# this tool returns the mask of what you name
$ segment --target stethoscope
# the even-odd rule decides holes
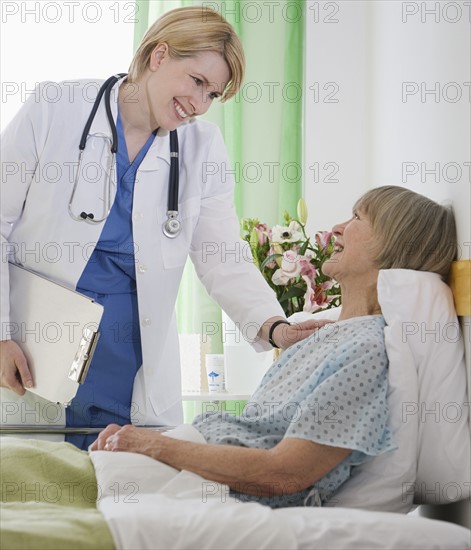
[[[94,104],[84,128],[79,145],[79,159],[74,184],[68,205],[69,214],[75,221],[86,221],[90,223],[100,223],[107,219],[111,210],[111,203],[112,169],[115,165],[118,142],[116,126],[111,111],[110,98],[111,90],[118,80],[126,75],[126,72],[109,77],[101,87],[95,100]],[[83,211],[77,216],[73,210],[73,202],[77,189],[82,160],[90,130],[103,95],[105,96],[105,108],[112,135],[110,146],[111,153],[105,177],[104,190],[105,188],[102,217],[98,218],[92,213]],[[175,238],[181,232],[182,226],[181,222],[178,218],[179,168],[179,148],[177,130],[170,131],[170,171],[168,189],[167,218],[162,227],[163,234],[169,238]]]

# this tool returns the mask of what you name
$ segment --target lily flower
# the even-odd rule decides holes
[[[333,233],[329,231],[323,231],[316,233],[315,238],[316,242],[322,249],[325,252],[329,245],[330,245]]]
[[[268,226],[268,225],[260,223],[255,226],[254,229],[256,231],[258,238],[259,245],[262,246],[269,240],[271,239],[271,230]]]
[[[307,287],[304,299],[303,311],[313,313],[324,308],[334,300],[337,296],[326,294],[326,291],[331,289],[334,285],[333,281],[328,281],[319,284],[314,287],[308,277],[302,276],[303,279],[306,283]]]
[[[304,256],[300,258],[301,275],[306,276],[314,283],[316,278],[318,274],[316,267],[311,263],[311,256]]]
[[[297,205],[297,213],[299,221],[303,226],[305,226],[307,222],[308,214],[307,204],[303,198],[300,198]]]

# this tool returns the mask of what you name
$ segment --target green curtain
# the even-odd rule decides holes
[[[239,217],[255,217],[271,225],[281,222],[284,210],[295,216],[297,203],[302,191],[301,167],[302,163],[302,113],[304,21],[305,0],[260,1],[250,0],[137,0],[137,21],[135,27],[135,49],[149,26],[162,14],[177,7],[201,4],[215,8],[233,25],[244,45],[247,63],[245,80],[237,96],[225,104],[215,102],[204,118],[215,122],[221,129],[235,173],[235,205]],[[194,273],[192,265],[189,261],[185,270],[177,305],[178,326],[181,333],[199,333],[205,322],[220,322],[220,309],[207,295]],[[213,353],[222,353],[222,342],[213,341]]]

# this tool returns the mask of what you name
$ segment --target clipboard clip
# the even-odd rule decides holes
[[[89,328],[84,328],[82,337],[79,346],[68,374],[68,378],[80,384],[83,384],[87,375],[92,358],[96,348],[100,333]]]

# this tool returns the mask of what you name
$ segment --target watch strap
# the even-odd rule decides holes
[[[276,320],[271,326],[269,330],[269,334],[268,339],[269,343],[275,348],[278,348],[277,344],[274,342],[273,337],[273,333],[275,328],[281,324],[285,324],[290,325],[292,324],[288,321],[286,320]]]

